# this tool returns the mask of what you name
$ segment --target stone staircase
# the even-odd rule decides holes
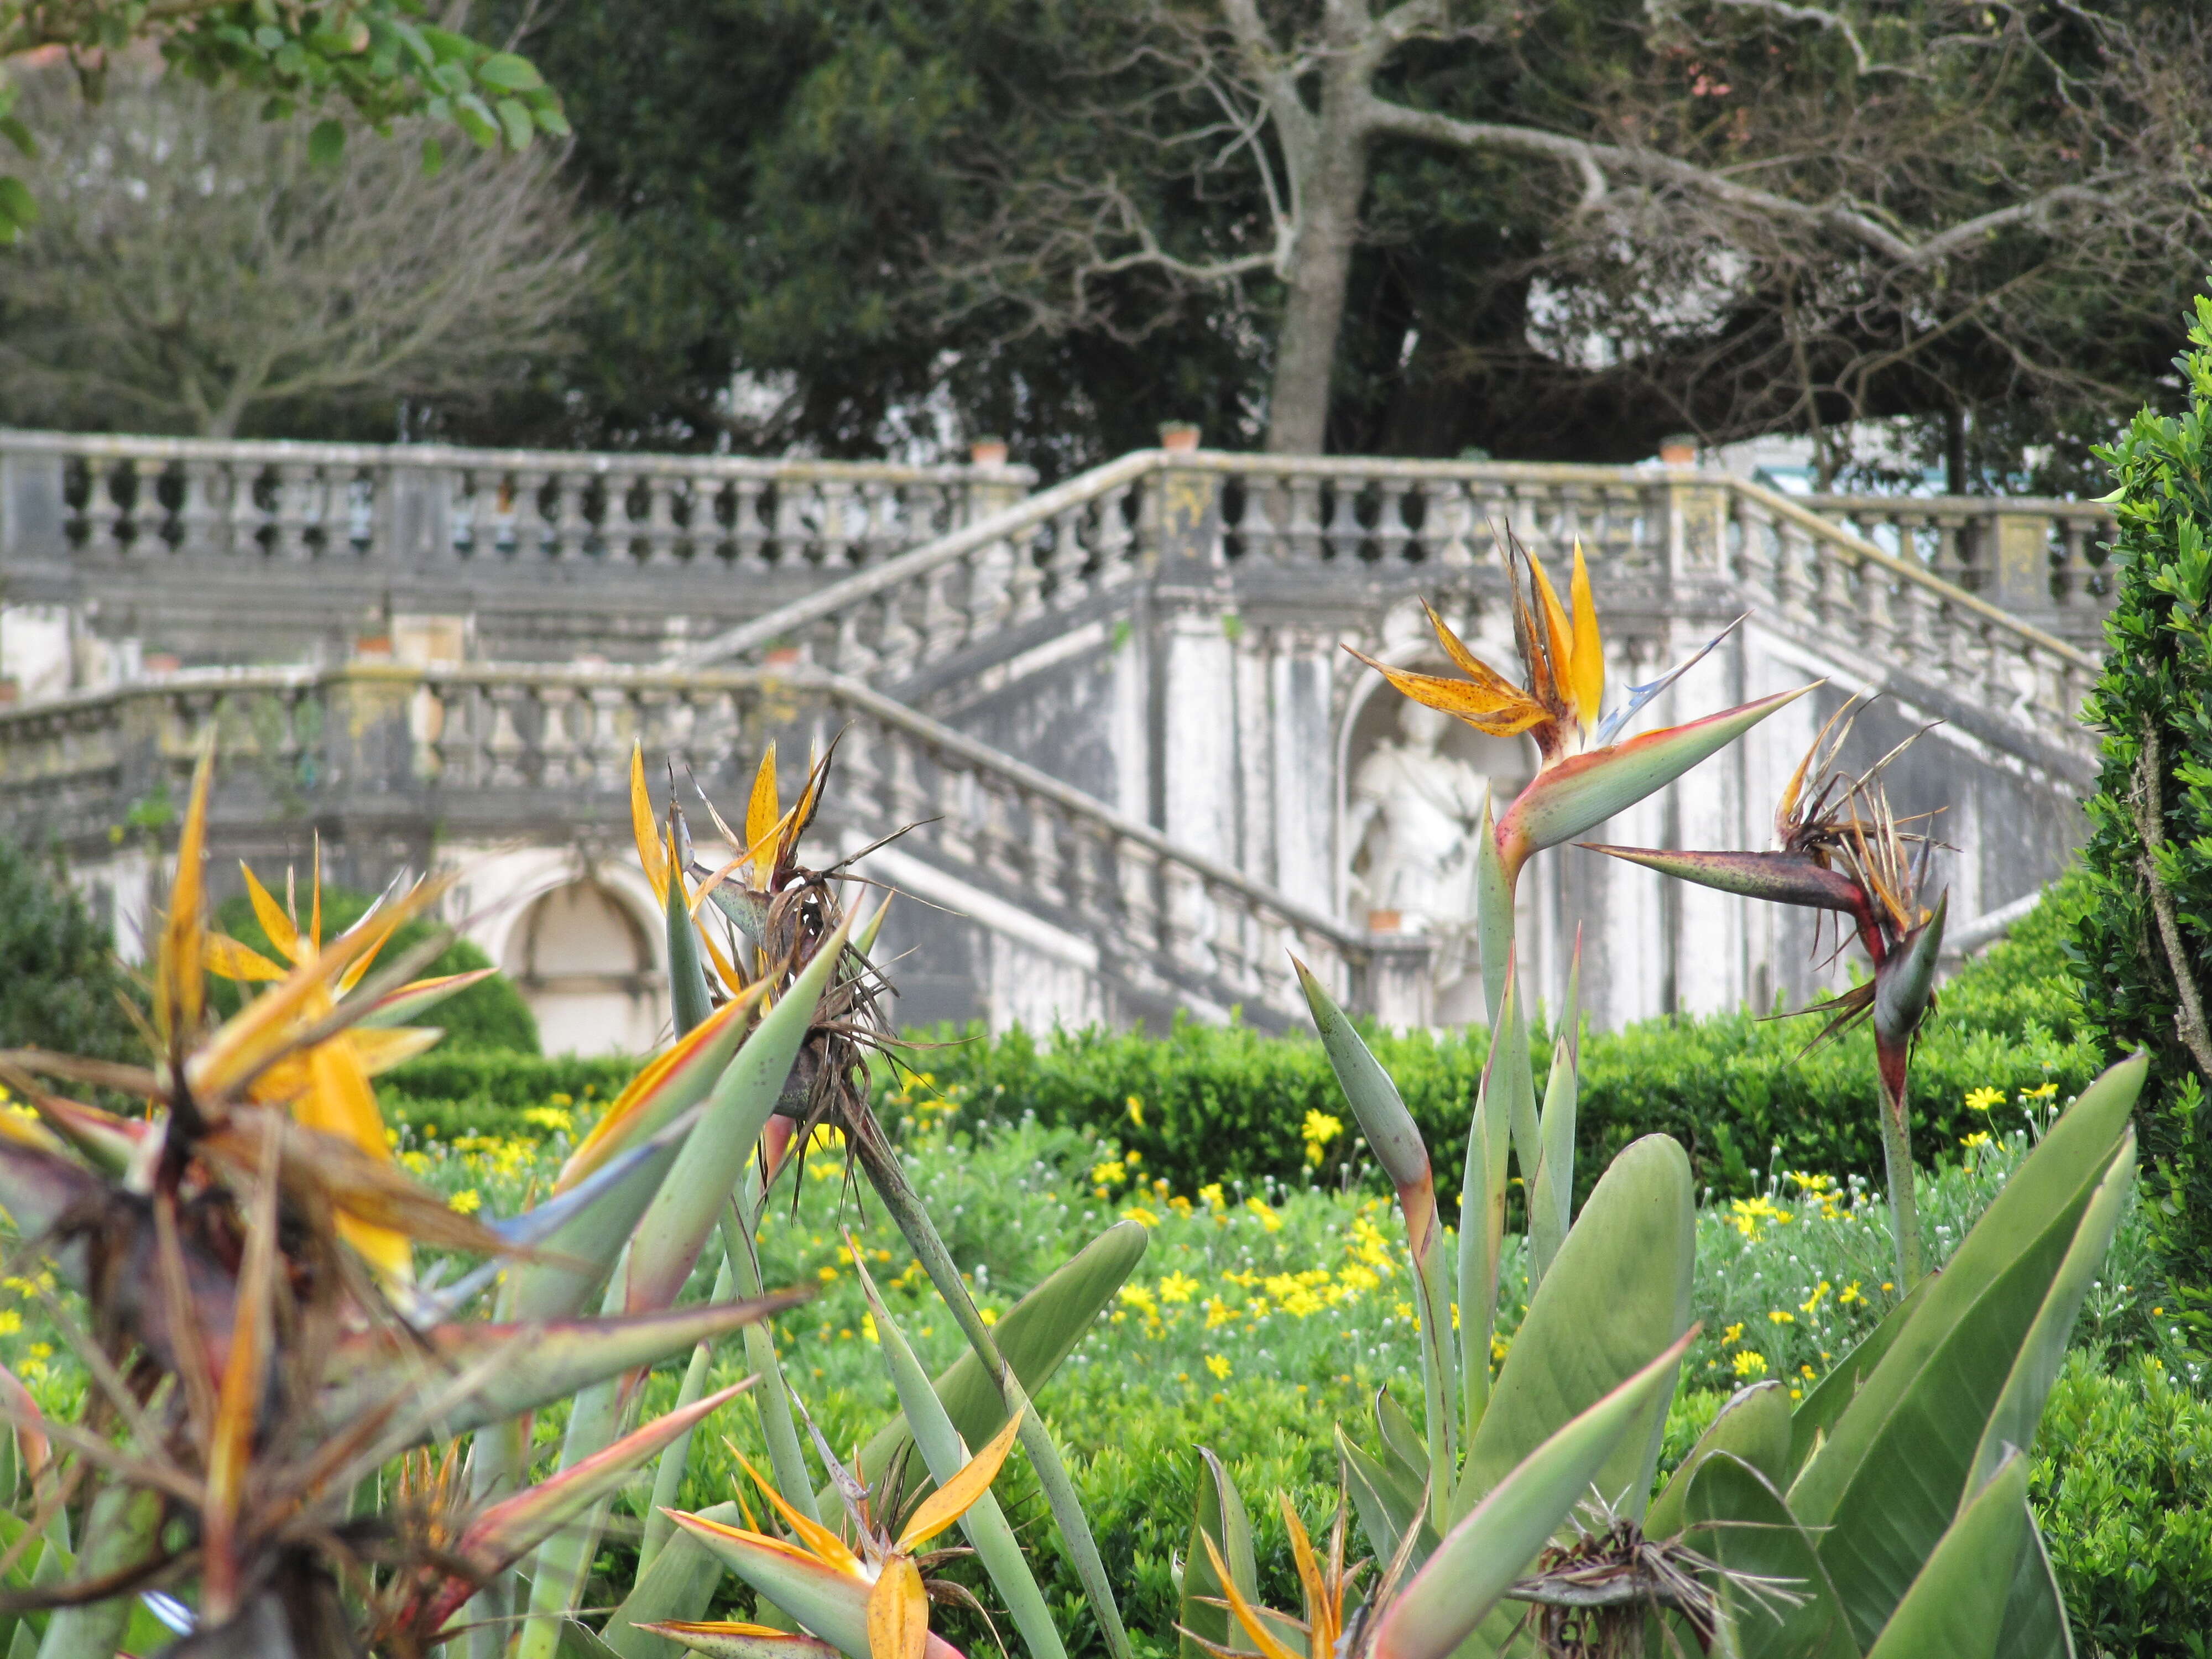
[[[126,938],[140,920],[160,816],[210,725],[231,763],[216,809],[223,849],[281,864],[319,836],[337,870],[362,883],[435,862],[479,872],[454,902],[456,919],[505,962],[518,908],[563,881],[616,895],[650,933],[653,901],[628,873],[625,780],[631,743],[671,756],[727,802],[769,738],[791,755],[842,736],[823,832],[844,853],[912,825],[862,868],[911,895],[891,927],[909,1019],[1164,1021],[1177,1009],[1277,1027],[1300,1018],[1292,951],[1352,1003],[1400,1024],[1466,1015],[1431,979],[1435,942],[1347,921],[1346,781],[1391,708],[1343,644],[1395,661],[1421,660],[1425,599],[1495,661],[1511,656],[1497,541],[1508,529],[1559,569],[1578,542],[1590,559],[1615,681],[1644,679],[1748,611],[1747,624],[1647,718],[1652,725],[1817,677],[1829,688],[1615,825],[1619,839],[1759,846],[1771,796],[1822,717],[1851,691],[1885,694],[1864,734],[1875,752],[1923,720],[1943,722],[1902,793],[1959,811],[1954,908],[1963,926],[2014,902],[2064,856],[2096,747],[2075,720],[2109,588],[2098,503],[1789,498],[1743,480],[1689,470],[1287,458],[1187,450],[1138,452],[1033,495],[1015,468],[910,468],[337,446],[225,445],[0,433],[0,675],[28,623],[140,641],[144,660],[263,658],[286,629],[322,642],[297,668],[169,667],[0,709],[0,830],[63,840]],[[1683,895],[1570,849],[1524,884],[1526,960],[1540,994],[1560,976],[1575,927],[1593,922],[1594,1015],[1607,1021],[1808,991],[1801,928],[1718,896]],[[1495,744],[1483,763],[1504,794],[1522,762]]]

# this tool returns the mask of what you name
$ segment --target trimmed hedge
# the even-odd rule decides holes
[[[1164,1038],[1092,1029],[1042,1042],[1019,1030],[994,1041],[978,1031],[932,1034],[943,1046],[908,1050],[902,1059],[927,1080],[884,1079],[878,1103],[888,1117],[933,1094],[959,1105],[966,1121],[985,1121],[1033,1111],[1045,1123],[1091,1129],[1140,1154],[1142,1171],[1187,1193],[1211,1179],[1304,1181],[1312,1176],[1302,1131],[1311,1111],[1343,1120],[1346,1131],[1328,1147],[1321,1173],[1334,1179],[1354,1143],[1345,1104],[1317,1042],[1273,1038],[1246,1028],[1180,1024]],[[1811,1023],[1738,1014],[1656,1020],[1585,1038],[1578,1125],[1580,1179],[1590,1182],[1620,1148],[1644,1133],[1671,1133],[1690,1151],[1699,1182],[1724,1196],[1749,1196],[1773,1164],[1838,1175],[1881,1176],[1871,1037],[1863,1030],[1808,1055]],[[1969,1091],[1986,1085],[2008,1092],[2055,1082],[2062,1097],[2077,1091],[2101,1068],[2101,1050],[2084,1032],[2062,944],[2070,882],[1949,983],[1914,1062],[1915,1152],[1931,1163],[1988,1123],[1963,1103]],[[1459,1156],[1487,1046],[1486,1031],[1374,1036],[1374,1047],[1430,1141],[1440,1187],[1455,1192]],[[1549,1063],[1550,1033],[1534,1036],[1540,1078]]]

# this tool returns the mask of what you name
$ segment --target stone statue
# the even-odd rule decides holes
[[[1447,955],[1461,955],[1472,913],[1474,854],[1488,780],[1468,763],[1443,751],[1439,746],[1450,717],[1407,699],[1399,708],[1400,739],[1385,738],[1360,763],[1351,782],[1348,836],[1354,855],[1353,915],[1374,927],[1430,933],[1444,942]]]

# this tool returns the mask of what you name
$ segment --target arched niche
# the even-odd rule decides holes
[[[555,887],[529,903],[508,934],[502,966],[517,985],[537,1018],[543,1047],[549,1053],[646,1053],[656,1044],[667,1021],[665,982],[650,933],[623,895],[605,883],[586,877]]]
[[[1360,787],[1370,762],[1387,746],[1419,747],[1405,730],[1409,699],[1370,673],[1352,694],[1340,732],[1337,843],[1340,912],[1356,928],[1385,932],[1420,925],[1386,907],[1370,890],[1374,872],[1369,866],[1382,837],[1372,811],[1364,810]],[[1486,786],[1496,813],[1502,815],[1537,769],[1538,757],[1534,744],[1524,737],[1497,738],[1453,718],[1431,716],[1439,779],[1458,775],[1449,792],[1473,820],[1479,818],[1483,786]],[[1438,906],[1450,914],[1425,930],[1440,939],[1435,1016],[1441,1025],[1480,1024],[1486,1018],[1473,925],[1471,880]],[[1455,678],[1458,672],[1441,657],[1403,650],[1391,654],[1392,666]]]

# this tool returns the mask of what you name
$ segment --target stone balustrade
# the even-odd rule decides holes
[[[1257,1023],[1277,1028],[1304,1017],[1289,957],[1295,952],[1340,996],[1401,1023],[1426,1020],[1426,941],[1370,939],[1103,806],[1091,797],[862,686],[823,674],[488,666],[420,669],[378,665],[327,670],[202,671],[0,712],[0,834],[82,843],[81,854],[105,853],[112,836],[183,800],[194,758],[211,733],[224,763],[216,834],[281,835],[286,823],[328,825],[325,835],[367,836],[436,823],[441,839],[477,843],[542,834],[548,823],[626,836],[629,758],[636,742],[725,803],[742,800],[762,747],[773,736],[789,755],[839,738],[823,833],[860,844],[906,827],[898,851],[1079,942],[1108,993],[1124,1007],[1243,1009]]]
[[[2070,637],[2094,639],[2112,600],[2116,571],[2109,562],[2108,544],[2117,532],[2117,520],[2108,504],[2052,498],[1952,496],[1900,497],[1829,494],[1792,497],[1826,520],[1970,592],[2051,624],[2052,630]]]
[[[1868,687],[1914,688],[1954,718],[1990,721],[2051,753],[2069,772],[2094,760],[2094,740],[2075,717],[2098,669],[2095,659],[2056,632],[1943,578],[1913,551],[1888,551],[1803,501],[1731,477],[1675,469],[1425,462],[1154,451],[1131,455],[681,652],[672,667],[759,659],[771,651],[891,689],[923,683],[930,668],[971,675],[984,654],[1003,659],[1047,631],[1025,624],[1113,603],[1143,572],[1190,572],[1294,592],[1310,604],[1345,582],[1398,582],[1435,592],[1498,575],[1497,541],[1508,532],[1557,566],[1581,544],[1601,590],[1665,609],[1669,593],[1695,588],[1760,615],[1770,626],[1853,663]],[[2097,504],[2039,503],[2038,525],[2097,523]]]
[[[729,457],[145,438],[0,430],[0,561],[66,560],[100,570],[200,564],[261,568],[351,565],[532,573],[584,563],[706,572],[741,580],[748,572],[805,566],[842,574],[944,534],[1034,483],[1027,469],[744,459]]]

